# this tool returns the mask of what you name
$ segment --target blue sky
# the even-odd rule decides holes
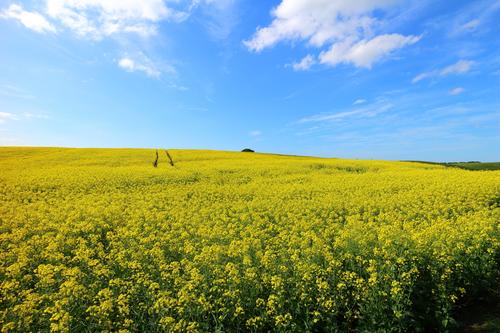
[[[247,147],[263,152],[373,159],[412,159],[442,161],[469,160],[500,161],[500,1],[309,0],[252,1],[248,0],[46,0],[20,1],[0,0],[0,145],[72,146],[79,147],[152,147],[238,150]]]

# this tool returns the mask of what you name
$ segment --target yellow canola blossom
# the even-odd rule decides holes
[[[394,332],[421,331],[432,326],[437,331],[449,331],[454,308],[461,299],[498,287],[499,269],[500,171],[468,171],[426,164],[378,161],[366,161],[209,151],[170,150],[175,166],[160,158],[158,169],[151,166],[155,151],[144,149],[0,148],[0,332],[239,332],[304,332],[327,331]]]

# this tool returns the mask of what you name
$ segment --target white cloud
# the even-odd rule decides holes
[[[1,18],[9,19],[13,19],[17,20],[26,27],[36,32],[41,33],[46,33],[48,32],[55,33],[56,29],[44,16],[37,12],[33,12],[25,11],[22,6],[16,4],[12,4],[6,9],[0,13]]]
[[[20,5],[13,4],[7,9],[0,13],[0,18],[10,18],[18,20],[27,27],[38,32],[56,32],[55,24],[59,29],[66,28],[80,36],[98,40],[111,35],[123,33],[131,33],[146,37],[156,34],[159,22],[164,21],[181,22],[187,19],[195,9],[199,8],[203,10],[205,26],[210,33],[218,38],[223,38],[227,37],[238,20],[235,9],[236,0],[38,0],[45,3],[45,11],[52,23],[47,20],[44,16],[37,12],[24,11]]]
[[[371,0],[352,1],[344,0],[339,1],[319,0],[284,0],[271,12],[275,19],[268,27],[258,28],[253,38],[245,42],[248,48],[258,52],[283,40],[306,40],[312,45],[320,47],[329,41],[341,40],[350,37],[358,31],[361,33],[369,31],[375,19],[368,14],[375,9],[383,8],[393,1],[383,0]]]
[[[18,120],[18,119],[14,114],[6,112],[0,112],[0,123],[3,123],[8,120]]]
[[[274,18],[269,26],[258,28],[255,34],[250,39],[243,42],[249,50],[259,52],[282,41],[303,41],[312,46],[323,49],[320,56],[321,63],[334,66],[340,63],[351,63],[359,67],[369,68],[376,62],[389,53],[406,45],[414,44],[420,38],[416,36],[404,36],[397,34],[383,34],[374,37],[374,32],[380,25],[380,20],[373,15],[374,11],[382,11],[399,0],[360,0],[356,1],[348,0],[283,0],[271,13]]]
[[[392,34],[388,35],[380,35],[370,40],[363,40],[356,43],[353,43],[349,40],[333,44],[328,51],[321,52],[319,58],[321,63],[334,66],[343,63],[351,63],[358,67],[371,68],[373,64],[389,54],[393,51],[402,47],[416,43],[421,38],[418,36],[405,36],[397,34]]]
[[[416,83],[424,79],[440,76],[447,76],[453,74],[461,74],[469,72],[472,67],[475,63],[474,61],[466,60],[459,60],[459,61],[440,70],[436,70],[419,74],[412,79],[412,83]]]
[[[353,104],[353,105],[357,105],[366,103],[366,100],[364,99],[358,99],[354,101]]]
[[[465,89],[461,87],[457,87],[455,88],[450,90],[449,93],[451,95],[458,95],[464,92],[465,90]]]
[[[47,0],[47,11],[48,15],[76,33],[81,36],[85,36],[97,39],[117,33],[130,32],[145,36],[156,33],[157,23],[162,20],[181,21],[188,17],[188,12],[167,7],[164,0],[143,0],[139,1],[131,0]]]
[[[316,63],[316,61],[312,55],[307,55],[299,62],[293,63],[292,66],[295,71],[303,71],[307,70]]]
[[[194,9],[203,5],[208,5],[212,9],[206,11],[207,16],[212,17],[209,21],[209,30],[215,34],[222,36],[227,36],[236,19],[224,20],[231,12],[234,0],[46,0],[46,12],[51,18],[80,36],[97,39],[121,33],[134,33],[144,37],[156,34],[159,22],[163,21],[180,22],[186,20]]]
[[[150,59],[143,55],[140,55],[139,59],[134,59],[130,57],[126,56],[121,58],[118,63],[118,66],[125,70],[129,72],[137,72],[137,71],[145,73],[148,76],[154,78],[159,78],[161,75],[161,71],[153,63]]]

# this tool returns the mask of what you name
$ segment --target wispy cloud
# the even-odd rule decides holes
[[[24,99],[33,99],[36,97],[29,93],[17,87],[10,85],[0,85],[0,95],[17,98]]]
[[[4,123],[8,121],[19,121],[23,120],[42,119],[50,119],[50,118],[47,114],[28,112],[18,113],[4,112],[0,112],[0,123]]]
[[[475,63],[474,61],[468,60],[460,60],[453,64],[443,68],[439,70],[435,70],[418,74],[412,79],[412,83],[416,83],[422,80],[435,77],[452,75],[453,74],[463,74],[469,72]]]
[[[19,118],[14,114],[7,112],[0,112],[0,123],[3,123],[9,120],[18,120]]]
[[[419,74],[412,79],[412,83],[416,83],[427,78],[429,78],[433,76],[435,76],[436,72],[424,72]]]
[[[366,103],[366,100],[364,99],[358,99],[354,101],[353,104],[353,105],[357,105]]]
[[[483,139],[489,142],[497,142],[500,116],[498,103],[481,99],[456,102],[452,98],[439,98],[443,92],[437,90],[413,93],[411,89],[397,92],[387,92],[376,98],[374,102],[362,107],[349,106],[336,112],[322,113],[302,118],[291,125],[290,129],[304,142],[314,142],[316,149],[325,149],[324,153],[328,155],[381,158],[381,154],[387,158],[410,159],[425,155],[436,150],[435,142],[446,146],[443,152],[449,153],[454,149],[458,150],[464,148],[456,143]],[[481,129],[476,132],[470,132],[471,127]],[[443,154],[438,154],[441,158],[446,159]],[[475,146],[483,147],[483,142]]]
[[[129,72],[141,72],[152,78],[159,78],[163,73],[174,74],[176,73],[175,68],[170,65],[159,65],[155,63],[148,57],[142,53],[139,53],[133,56],[127,55],[122,57],[118,62],[118,66],[123,69]]]
[[[291,64],[293,70],[298,71],[305,71],[311,68],[316,62],[315,58],[311,55],[307,55],[298,62]]]
[[[297,122],[300,123],[325,122],[338,122],[345,121],[349,119],[353,119],[368,118],[374,117],[391,109],[393,106],[392,104],[384,101],[373,104],[362,108],[356,108],[345,111],[333,113],[326,113],[318,114],[302,118]]]
[[[450,95],[457,95],[462,94],[465,90],[465,89],[461,87],[458,87],[451,89],[449,92]]]
[[[32,12],[24,10],[22,6],[15,4],[11,4],[8,8],[0,12],[0,18],[17,20],[27,28],[32,30],[38,33],[55,33],[56,29],[44,16],[37,12]]]
[[[476,30],[479,25],[480,25],[481,21],[478,19],[473,19],[461,25],[460,28],[462,31],[466,31],[468,32]]]
[[[354,43],[350,40],[334,44],[329,50],[320,53],[319,58],[321,63],[333,66],[343,63],[351,63],[358,67],[371,69],[374,64],[395,50],[399,49],[407,45],[411,45],[419,41],[422,37],[418,36],[405,36],[398,34],[384,34],[369,40],[364,40]]]
[[[240,19],[237,7],[238,1],[236,0],[193,0],[191,3],[191,11],[198,7],[202,14],[198,19],[211,37],[219,41],[227,39],[230,35]]]
[[[260,137],[262,134],[263,133],[259,130],[254,130],[250,132],[249,131],[249,135],[252,137]]]
[[[51,117],[46,114],[34,113],[30,112],[26,112],[22,114],[24,118],[29,120],[30,119],[50,119]]]
[[[441,70],[439,74],[442,76],[444,76],[452,74],[459,74],[468,72],[471,68],[474,63],[473,61],[467,60],[461,60],[456,63],[446,67],[445,68]]]
[[[438,24],[449,29],[449,36],[454,37],[461,35],[473,33],[480,33],[488,30],[491,23],[495,24],[497,14],[500,9],[500,2],[497,0],[492,0],[490,1],[472,1],[468,2],[465,8],[450,18],[445,17],[440,19]]]
[[[134,60],[128,57],[124,57],[119,60],[118,65],[123,69],[130,72],[139,71],[141,71],[145,73],[149,76],[158,78],[159,77],[161,73],[153,67],[152,66],[138,63]]]

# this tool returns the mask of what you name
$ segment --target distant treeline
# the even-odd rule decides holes
[[[438,165],[442,165],[448,167],[455,167],[463,169],[472,170],[500,170],[500,162],[485,162],[485,163],[478,161],[456,162],[440,162],[418,161],[406,161],[409,162],[414,162],[432,164]]]

